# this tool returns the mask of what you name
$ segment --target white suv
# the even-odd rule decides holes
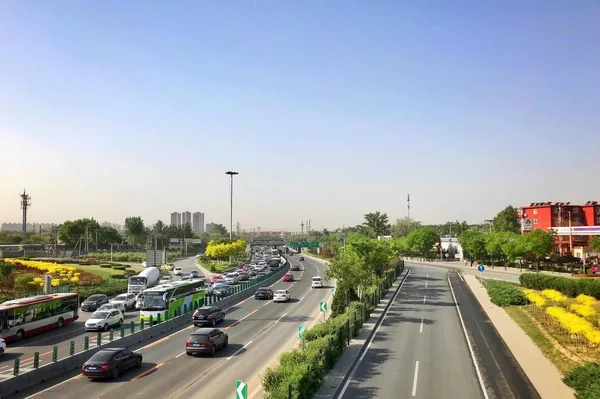
[[[323,286],[323,282],[321,277],[320,276],[316,276],[312,278],[312,281],[311,288],[322,288]]]
[[[239,283],[239,275],[236,273],[230,273],[225,276],[225,283],[230,285]]]

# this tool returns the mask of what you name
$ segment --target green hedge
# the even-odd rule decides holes
[[[86,255],[86,258],[94,258],[101,261],[111,261],[122,262],[141,263],[146,260],[146,252],[116,252],[112,253],[90,253]]]
[[[114,265],[113,264],[112,269],[117,270],[121,270],[123,271],[129,268],[127,267],[129,266]]]
[[[494,280],[484,280],[484,285],[492,302],[498,306],[523,305],[527,304],[527,299],[516,283]]]
[[[596,399],[600,398],[600,365],[596,363],[587,363],[577,366],[567,373],[563,379],[564,383],[576,390],[576,399]]]
[[[102,285],[85,287],[79,287],[78,291],[80,298],[80,302],[84,300],[91,295],[96,294],[105,294],[110,297],[127,292],[128,280],[111,280]]]
[[[537,290],[552,289],[556,290],[570,297],[575,297],[580,294],[585,294],[600,299],[600,280],[593,278],[573,278],[559,277],[545,274],[525,273],[520,276],[520,281],[523,287]]]

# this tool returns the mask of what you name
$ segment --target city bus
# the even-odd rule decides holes
[[[61,327],[65,324],[70,323],[78,319],[79,302],[77,293],[55,293],[57,294],[40,295],[10,300],[0,304],[0,337],[4,339],[7,343],[19,341],[25,337],[35,335],[50,330]]]
[[[153,320],[157,320],[159,314],[163,321],[167,310],[169,319],[175,316],[175,310],[180,315],[184,310],[184,305],[187,305],[188,310],[191,308],[194,301],[203,302],[205,295],[205,283],[203,279],[201,280],[195,280],[177,281],[166,284],[159,285],[142,291],[138,298],[141,303],[140,310],[140,320],[149,321],[151,315]]]

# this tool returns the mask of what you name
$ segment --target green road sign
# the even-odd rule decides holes
[[[327,310],[327,303],[325,302],[320,302],[320,306],[319,304],[320,310],[322,312],[326,312]]]
[[[319,242],[312,242],[304,241],[302,242],[290,242],[290,244],[289,246],[293,248],[319,248],[320,246]]]
[[[247,385],[244,381],[240,380],[236,380],[236,399],[247,399]]]
[[[306,332],[306,328],[302,326],[298,326],[298,338],[300,339],[304,339],[304,333]]]
[[[333,289],[332,287],[332,296],[335,296],[336,290],[335,286]]]

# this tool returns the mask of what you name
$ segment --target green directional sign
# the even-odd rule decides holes
[[[293,248],[319,248],[320,246],[319,242],[312,242],[304,241],[302,242],[290,242],[290,244],[289,246]]]
[[[336,288],[334,288],[336,287],[332,288],[332,296],[335,296],[336,292]]]
[[[319,307],[320,307],[320,311],[322,312],[326,312],[327,310],[327,303],[322,301],[321,300]]]
[[[247,399],[247,385],[244,381],[240,380],[236,380],[236,399]]]
[[[298,338],[300,339],[304,339],[304,333],[306,332],[306,328],[302,326],[298,326]]]

